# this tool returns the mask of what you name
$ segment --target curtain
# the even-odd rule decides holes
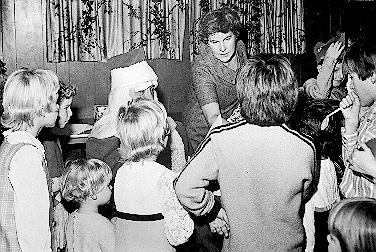
[[[300,54],[305,51],[304,18],[303,0],[281,0],[277,1],[273,0],[264,0],[261,25],[261,52],[271,53]]]
[[[185,1],[179,0],[163,0],[159,1],[153,0],[112,0],[112,8],[107,28],[109,32],[107,38],[108,43],[107,48],[108,58],[130,51],[130,50],[144,46],[148,59],[157,58],[181,59],[182,55],[185,23]],[[156,23],[163,18],[162,22]]]
[[[105,61],[114,56],[122,54],[134,49],[143,47],[149,59],[157,58],[182,59],[183,42],[185,25],[185,0],[47,0],[47,53],[48,61],[54,62],[79,60],[84,61]]]
[[[106,17],[104,7],[100,5],[99,0],[94,0],[94,4],[89,6],[88,1],[70,0],[47,0],[47,60],[50,62],[73,61],[102,61],[105,57],[105,38],[104,29]],[[86,11],[92,12],[90,16],[85,15]],[[81,30],[82,26],[86,26],[85,30]],[[96,17],[94,20],[89,17]]]
[[[232,7],[238,10],[240,15],[241,20],[247,32],[245,40],[246,40],[248,52],[251,55],[261,53],[283,53],[300,54],[305,52],[304,17],[303,0],[207,0],[193,1],[190,2],[190,32],[191,58],[193,58],[197,47],[197,40],[196,33],[200,17],[210,10],[218,8],[224,5]]]

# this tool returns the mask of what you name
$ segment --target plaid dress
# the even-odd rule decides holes
[[[15,144],[11,144],[6,141],[0,146],[0,251],[21,251],[17,236],[16,229],[15,219],[14,198],[14,192],[12,186],[8,177],[9,173],[10,164],[12,159],[15,154],[26,143]]]

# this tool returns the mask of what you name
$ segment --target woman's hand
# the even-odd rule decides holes
[[[344,97],[340,103],[340,107],[342,108],[342,112],[345,120],[345,130],[346,134],[350,134],[355,132],[357,130],[359,122],[360,102],[359,98],[356,93],[352,91],[345,98]]]
[[[221,114],[220,111],[219,104],[215,102],[214,102],[202,106],[201,108],[208,123],[210,127],[211,126]]]

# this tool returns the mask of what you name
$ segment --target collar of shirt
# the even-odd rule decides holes
[[[34,146],[40,151],[44,158],[45,154],[45,151],[43,146],[40,141],[31,134],[25,131],[14,131],[8,130],[3,133],[5,137],[5,138],[10,144],[14,144],[25,143],[30,144]]]

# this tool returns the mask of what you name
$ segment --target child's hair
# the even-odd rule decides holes
[[[366,38],[362,38],[352,44],[346,52],[344,57],[343,66],[343,74],[356,73],[359,77],[363,81],[370,77],[370,76],[376,72],[376,43],[372,40]]]
[[[350,199],[345,199],[338,203],[331,211],[328,220],[328,229],[331,235],[334,235],[339,241],[342,251],[376,251],[376,200],[368,198],[348,198]]]
[[[241,115],[250,123],[255,124],[272,125],[286,123],[293,112],[297,99],[298,93],[297,81],[294,72],[288,59],[280,55],[268,56],[264,55],[262,56],[256,56],[252,57],[248,60],[247,64],[243,66],[237,75],[236,80],[238,98],[241,106]]]
[[[321,125],[325,117],[333,111],[339,106],[339,101],[327,99],[311,99],[300,93],[296,109],[288,124],[294,129],[301,133],[311,136],[316,144],[318,150],[321,157],[329,158],[333,161],[336,161],[341,154],[341,148],[342,144],[341,131],[343,117],[341,113],[336,113],[330,118],[328,126],[323,130],[321,130]]]
[[[72,160],[67,161],[66,166],[66,171],[63,177],[62,182],[62,195],[66,200],[81,203],[87,198],[95,195],[105,188],[110,182],[112,178],[112,172],[109,166],[104,162],[100,160],[96,159],[91,159],[87,160],[83,158]]]
[[[162,150],[166,147],[166,138],[169,133],[169,129],[167,123],[167,114],[165,108],[160,102],[153,100],[140,98],[134,101],[127,107],[120,107],[117,120],[117,131],[121,141],[120,148],[120,154],[125,161],[137,162],[144,159],[152,157],[157,157]]]
[[[12,73],[8,78],[4,86],[3,99],[3,107],[4,111],[1,117],[1,122],[4,127],[12,129],[13,131],[20,130],[24,130],[29,127],[33,126],[35,117],[42,116],[47,112],[56,111],[58,108],[57,103],[57,93],[59,89],[59,80],[55,73],[49,70],[37,69],[21,69]]]
[[[59,92],[59,102],[60,102],[64,99],[68,99],[76,95],[77,92],[77,88],[75,86],[68,84],[66,84],[60,81],[60,88],[58,94]]]

